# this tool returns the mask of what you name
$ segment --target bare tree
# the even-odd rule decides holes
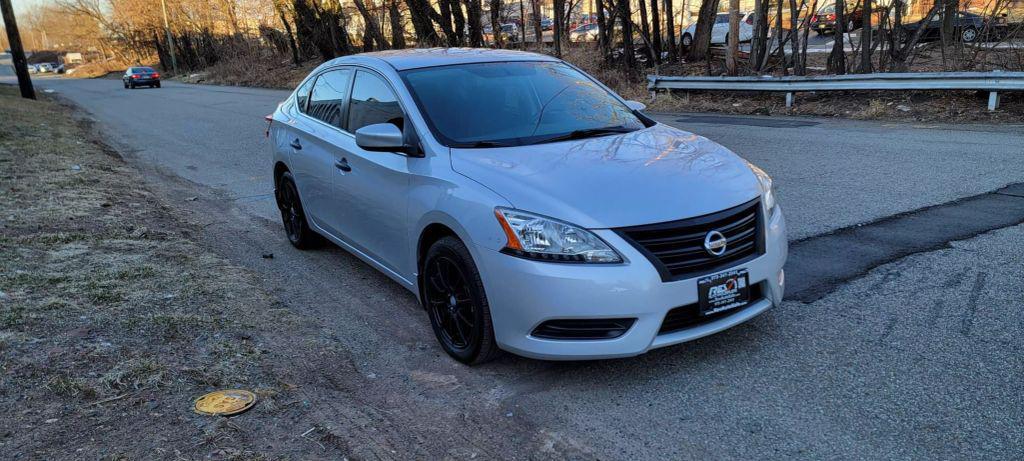
[[[687,58],[692,61],[698,61],[707,59],[710,46],[711,34],[717,13],[719,4],[719,0],[702,0],[698,15],[697,25],[695,31]]]
[[[630,0],[618,0],[619,9],[618,14],[621,19],[622,45],[623,64],[628,75],[635,67],[635,59],[633,42],[632,21],[629,19],[632,17]]]
[[[501,0],[491,0],[490,7],[490,15],[493,39],[496,47],[500,48],[504,48],[504,36],[501,24],[500,12],[501,8]]]
[[[656,63],[661,63],[662,45],[662,33],[658,2],[657,0],[650,0],[650,4],[652,16],[652,24],[653,28],[652,32],[653,36],[652,44]]]
[[[406,48],[405,37],[405,27],[402,20],[401,13],[398,0],[389,0],[388,4],[390,24],[392,39],[392,46],[397,49]]]
[[[873,71],[872,58],[872,42],[873,32],[872,27],[873,17],[872,6],[872,0],[863,0],[863,26],[861,32],[861,59],[860,66],[858,70],[861,73],[870,73]]]
[[[362,16],[364,21],[364,35],[376,43],[376,49],[389,49],[390,45],[384,36],[383,32],[376,18],[367,8],[363,0],[352,0],[358,10]]]
[[[730,0],[729,5],[729,30],[727,38],[726,70],[728,75],[733,76],[737,75],[738,71],[737,63],[738,59],[739,25],[740,20],[739,13],[739,0]]]
[[[481,0],[466,0],[467,20],[469,35],[469,40],[470,46],[477,47],[483,46],[483,33],[481,20],[482,8]]]
[[[664,0],[664,4],[668,41],[669,61],[675,61],[678,57],[677,52],[675,30],[673,0]]]
[[[835,13],[836,17],[835,21],[834,40],[833,47],[829,56],[827,65],[830,72],[839,75],[846,73],[845,35],[847,22],[846,17],[846,0],[837,0],[835,4]]]

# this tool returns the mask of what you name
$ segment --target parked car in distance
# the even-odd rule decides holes
[[[711,44],[726,44],[728,40],[729,24],[729,13],[718,13],[715,18],[715,22],[712,29],[711,40]],[[753,13],[741,13],[740,30],[739,42],[746,42],[751,40],[753,36]],[[692,45],[693,39],[696,34],[696,21],[685,28],[680,36],[679,43],[686,48]]]
[[[54,66],[50,63],[41,63],[37,65],[38,67],[38,71],[41,73],[49,73],[54,72]]]
[[[963,43],[971,43],[981,40],[986,40],[1001,37],[1006,34],[1008,28],[1006,16],[991,17],[965,11],[960,11],[954,19],[953,24],[953,34],[956,40]],[[933,41],[940,40],[943,18],[941,14],[936,14],[927,22],[925,17],[919,21],[903,25],[902,37],[904,41],[908,40],[915,34],[917,30],[923,27],[924,31],[921,37],[921,41]]]
[[[344,56],[320,65],[267,117],[275,195],[287,239],[299,250],[316,246],[325,239],[344,248],[410,291],[422,304],[441,348],[458,362],[480,364],[505,351],[541,359],[595,359],[629,356],[706,336],[746,322],[782,301],[787,247],[784,219],[767,173],[706,138],[656,122],[642,113],[643,103],[625,100],[577,68],[551,56],[510,50],[476,49],[415,49]]]
[[[39,68],[37,64],[28,64],[27,67],[28,71],[30,74],[34,74],[39,72]]]
[[[598,37],[598,27],[597,23],[590,23],[578,27],[570,31],[569,36],[570,41],[575,42],[579,42],[596,41]]]
[[[122,77],[124,88],[129,89],[133,89],[139,86],[145,86],[159,88],[161,87],[160,74],[155,70],[150,67],[131,67],[127,69]]]
[[[552,19],[545,18],[540,21],[542,31],[548,31],[553,30],[553,25],[554,23]]]
[[[506,23],[501,25],[501,33],[504,40],[509,43],[518,43],[521,38],[521,30],[517,23]],[[485,43],[495,44],[493,29],[491,26],[485,26],[483,31]]]
[[[835,2],[821,7],[816,14],[812,15],[810,26],[817,34],[822,35],[831,34],[835,32],[836,28],[836,11]],[[858,3],[846,3],[844,12],[846,23],[845,32],[857,30],[863,27],[863,12]]]

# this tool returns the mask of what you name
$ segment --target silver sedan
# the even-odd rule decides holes
[[[705,336],[747,321],[782,301],[787,246],[783,216],[776,201],[771,180],[763,171],[719,145],[697,135],[657,123],[642,113],[643,104],[627,101],[575,67],[546,55],[500,50],[434,49],[382,52],[337,58],[316,68],[269,118],[276,197],[288,239],[296,248],[313,248],[326,240],[343,247],[414,293],[424,306],[441,347],[458,361],[473,364],[493,359],[501,350],[542,359],[593,359],[628,356]]]

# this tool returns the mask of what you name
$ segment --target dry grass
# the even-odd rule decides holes
[[[183,236],[183,225],[169,217],[163,204],[143,187],[138,175],[109,150],[91,140],[85,129],[71,118],[66,109],[52,102],[17,99],[11,87],[0,87],[0,192],[0,364],[0,459],[95,458],[120,455],[143,458],[173,456],[152,451],[174,449],[178,456],[205,456],[222,449],[256,459],[263,455],[234,448],[233,442],[204,443],[227,429],[203,427],[206,420],[191,413],[190,404],[196,396],[222,386],[252,388],[269,397],[284,389],[269,369],[260,336],[272,329],[285,329],[297,323],[297,317],[277,306],[251,274],[220,259]]]
[[[307,62],[296,68],[290,60],[282,60],[278,57],[256,58],[237,56],[238,57],[224,59],[201,72],[183,76],[183,80],[190,83],[201,83],[221,85],[249,86],[255,87],[292,89],[320,63],[318,62]]]

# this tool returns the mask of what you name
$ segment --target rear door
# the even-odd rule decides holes
[[[307,104],[301,108],[302,115],[298,116],[292,130],[294,135],[291,139],[286,139],[282,148],[291,153],[293,160],[291,164],[307,216],[313,220],[314,224],[339,238],[344,239],[342,225],[345,208],[335,195],[336,178],[340,173],[337,167],[342,155],[337,146],[339,139],[346,137],[342,131],[353,72],[349,67],[329,70],[320,74],[310,88]]]

